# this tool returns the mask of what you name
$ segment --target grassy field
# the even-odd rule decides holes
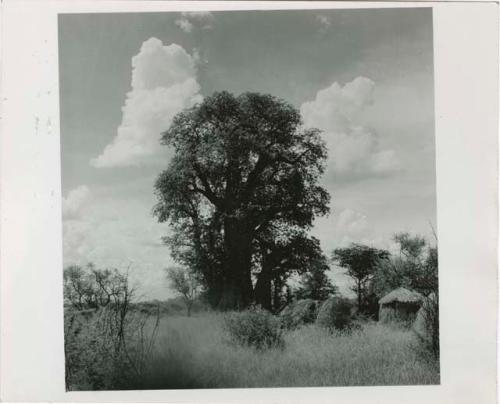
[[[424,354],[417,338],[411,331],[388,327],[375,323],[367,323],[350,334],[332,334],[311,324],[286,333],[284,348],[259,351],[249,347],[237,346],[229,342],[224,330],[224,318],[222,314],[210,313],[191,317],[162,317],[154,352],[138,388],[145,389],[160,389],[260,387],[344,386],[361,385],[404,385],[439,384],[439,368],[437,363]]]

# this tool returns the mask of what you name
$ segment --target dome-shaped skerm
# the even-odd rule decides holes
[[[415,291],[400,287],[390,292],[379,300],[379,321],[383,323],[401,323],[409,325],[415,320],[416,314],[421,306],[424,299],[424,296]]]

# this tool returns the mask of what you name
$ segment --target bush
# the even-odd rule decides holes
[[[318,311],[319,302],[311,299],[301,299],[303,300],[298,300],[292,303],[283,310],[280,315],[281,321],[284,328],[289,329],[293,329],[299,327],[300,325],[312,323],[315,321]]]
[[[350,301],[341,297],[331,297],[322,304],[319,310],[316,322],[318,325],[333,330],[346,330],[352,328],[354,319],[353,312],[354,307]]]
[[[245,346],[251,346],[260,349],[279,347],[283,347],[284,344],[283,333],[279,319],[267,311],[259,308],[251,308],[242,312],[232,314],[225,318],[225,328],[229,335],[232,342]]]
[[[65,340],[66,390],[94,390],[127,389],[137,384],[147,368],[156,336],[159,320],[159,313],[154,316],[138,312],[133,313],[121,307],[123,311],[119,312],[117,307],[107,307],[96,310],[77,311],[70,309],[65,310]]]
[[[424,346],[431,351],[435,358],[439,358],[439,300],[436,293],[431,293],[424,301],[417,314],[417,316],[413,324],[413,329],[414,331],[424,344]]]

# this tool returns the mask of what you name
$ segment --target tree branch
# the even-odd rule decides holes
[[[219,208],[221,207],[221,202],[220,200],[213,191],[207,178],[203,173],[201,169],[197,163],[193,163],[193,167],[195,172],[197,176],[200,180],[204,188],[200,188],[193,184],[193,191],[198,192],[205,196],[213,205]]]

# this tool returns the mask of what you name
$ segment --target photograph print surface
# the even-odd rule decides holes
[[[67,390],[115,390],[396,385],[440,384],[439,339],[438,245],[437,241],[432,8],[71,14],[58,15],[62,163],[65,363]]]

